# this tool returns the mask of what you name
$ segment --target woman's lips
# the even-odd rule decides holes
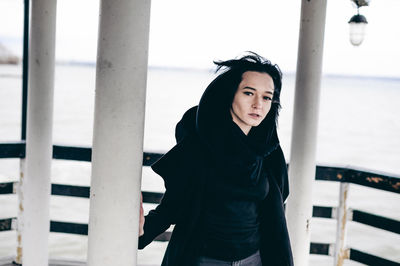
[[[249,116],[250,116],[255,119],[261,118],[260,117],[260,115],[255,113],[250,113]]]

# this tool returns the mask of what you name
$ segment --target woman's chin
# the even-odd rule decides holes
[[[261,121],[257,122],[252,121],[254,122],[250,123],[247,124],[250,125],[252,127],[256,127],[260,125],[261,123]]]

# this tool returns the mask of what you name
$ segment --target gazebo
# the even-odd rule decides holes
[[[148,165],[160,155],[143,154],[143,141],[150,12],[150,0],[129,0],[101,1],[96,77],[95,116],[92,150],[80,150],[83,160],[92,160],[92,176],[90,190],[90,216],[88,234],[89,239],[87,265],[95,266],[118,265],[137,265],[136,251],[137,247],[141,178],[143,164]],[[22,138],[23,142],[9,149],[21,158],[21,177],[17,189],[19,197],[19,213],[17,221],[18,241],[18,252],[14,265],[22,264],[28,266],[47,265],[49,261],[47,245],[50,226],[57,227],[49,221],[49,202],[52,186],[50,180],[50,164],[56,153],[67,158],[69,153],[76,154],[74,150],[54,147],[52,141],[53,91],[54,77],[56,0],[37,0],[32,2],[30,18],[25,21],[30,23],[30,44],[25,46],[24,65],[26,110],[23,111],[26,127]],[[351,182],[352,174],[342,169],[316,168],[316,143],[326,8],[327,0],[314,1],[302,0],[300,32],[297,64],[295,101],[289,174],[291,187],[296,187],[285,206],[295,262],[299,266],[307,265],[310,252],[310,237],[309,224],[313,214],[311,195],[312,182],[318,170],[327,178]],[[342,265],[344,259],[350,257],[349,250],[345,248],[346,198],[348,188],[345,182],[341,187],[341,201],[337,211],[338,227],[337,243],[334,249],[335,265]],[[385,180],[381,185],[399,194],[399,187],[390,188],[398,178],[381,176]],[[314,253],[329,254],[329,246],[313,244]],[[364,182],[371,174],[363,173],[357,182]],[[69,262],[55,262],[50,265],[79,265]],[[29,17],[29,1],[25,1],[26,13]],[[327,215],[325,210],[319,209],[319,215]],[[395,228],[399,228],[399,222],[393,221]],[[400,264],[386,261],[390,266]],[[24,36],[27,44],[28,33]]]

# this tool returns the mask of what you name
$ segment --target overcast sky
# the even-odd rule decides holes
[[[170,0],[152,0],[149,57],[149,65],[206,68],[213,67],[212,60],[228,59],[240,55],[243,51],[252,50],[279,64],[284,71],[292,72],[296,69],[300,10],[301,0],[288,0],[284,1],[272,0],[204,0],[200,1]],[[329,0],[327,8],[323,71],[329,74],[364,75],[400,77],[400,0],[372,0],[370,6],[361,8],[361,14],[365,15],[369,23],[367,27],[367,35],[361,46],[355,47],[349,43],[348,21],[357,12],[350,0]],[[57,60],[76,61],[95,61],[98,28],[99,0],[58,0],[56,56]],[[0,41],[16,53],[20,53],[20,39],[22,35],[23,7],[23,0],[0,0]]]

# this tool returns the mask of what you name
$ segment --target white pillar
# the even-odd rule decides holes
[[[50,174],[51,170],[52,150],[53,93],[54,89],[55,34],[56,26],[56,0],[36,0],[32,1],[29,61],[28,102],[26,152],[26,176],[21,176],[20,208],[22,220],[19,224],[22,228],[22,261],[24,266],[48,265],[48,240],[50,223],[49,218],[49,208],[51,184]]]
[[[312,214],[312,187],[315,175],[316,159],[317,124],[318,120],[320,87],[322,67],[323,47],[326,10],[326,0],[311,1],[307,0],[302,0],[298,54],[294,111],[291,146],[291,156],[289,166],[289,172],[291,193],[286,208],[289,233],[291,240],[294,259],[296,266],[303,266],[308,265],[310,238],[310,225]]]
[[[102,0],[100,6],[100,16],[97,63],[94,128],[93,143],[91,189],[88,252],[88,265],[93,266],[119,265],[127,266],[136,265],[137,255],[141,177],[143,152],[143,143],[146,87],[150,12],[150,0]]]

